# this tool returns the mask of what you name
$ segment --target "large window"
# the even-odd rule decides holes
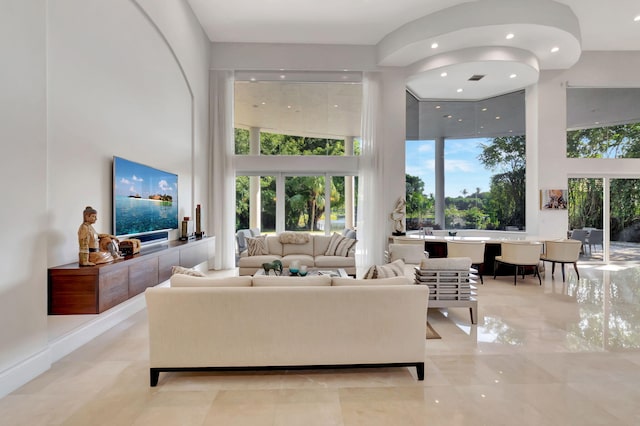
[[[279,72],[236,72],[234,120],[235,124],[236,182],[236,227],[241,228],[259,227],[265,232],[295,230],[326,233],[355,225],[355,176],[360,148],[359,140],[362,97],[361,74],[352,72],[337,73]],[[336,156],[345,157],[345,161],[333,161]]]
[[[602,88],[567,88],[567,157],[572,158],[640,158],[640,89]]]
[[[437,229],[525,229],[525,177],[526,155],[524,100],[524,91],[514,93],[480,101],[419,101],[417,108],[414,102],[406,102],[413,107],[408,110],[408,129],[413,121],[412,133],[416,140],[407,140],[405,145],[406,173],[407,226],[409,230],[428,226]]]

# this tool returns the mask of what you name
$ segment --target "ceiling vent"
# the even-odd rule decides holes
[[[487,75],[473,75],[467,80],[472,81],[478,81],[485,77]]]

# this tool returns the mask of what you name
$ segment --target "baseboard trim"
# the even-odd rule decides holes
[[[132,298],[101,314],[94,319],[59,337],[49,342],[52,362],[56,362],[64,357],[113,327],[124,321],[131,316],[144,309],[146,306],[143,293]]]
[[[143,293],[128,300],[105,312],[65,334],[51,340],[46,348],[5,371],[0,372],[0,398],[4,397],[50,369],[51,365],[113,327],[146,308],[146,303]],[[157,285],[163,287],[169,286],[169,280]]]
[[[0,398],[4,397],[35,378],[49,369],[52,363],[50,350],[48,348],[35,354],[16,365],[0,373]]]

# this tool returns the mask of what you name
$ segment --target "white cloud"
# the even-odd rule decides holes
[[[168,183],[166,180],[160,180],[158,184],[159,189],[166,192],[167,191],[172,191],[173,189]]]
[[[131,183],[128,179],[124,178],[122,178],[120,182],[126,185],[130,184]]]
[[[133,181],[136,182],[141,182],[145,179],[142,178],[139,178],[135,175],[133,175],[132,178]]]
[[[445,172],[471,172],[475,171],[479,164],[465,160],[452,159],[450,160],[445,160]]]

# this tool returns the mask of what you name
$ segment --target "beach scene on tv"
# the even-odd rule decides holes
[[[161,230],[174,229],[178,228],[178,202],[177,198],[178,186],[178,175],[156,169],[139,163],[115,157],[114,162],[114,219],[115,235],[125,235],[136,234]]]

